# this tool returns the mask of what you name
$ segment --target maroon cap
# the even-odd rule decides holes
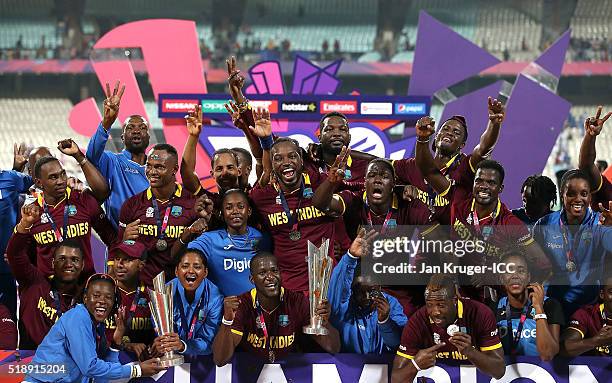
[[[146,257],[146,247],[142,242],[130,240],[126,240],[121,242],[116,243],[112,246],[110,251],[112,256],[115,256],[117,252],[121,252],[132,258],[140,259],[144,260]]]

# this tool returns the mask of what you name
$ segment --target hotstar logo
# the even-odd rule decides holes
[[[317,112],[317,104],[314,102],[283,102],[281,105],[281,112],[302,112],[313,113]]]

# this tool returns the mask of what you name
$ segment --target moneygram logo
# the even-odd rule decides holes
[[[226,100],[202,100],[202,112],[205,113],[227,113],[227,111],[224,106],[227,102]]]
[[[198,105],[200,101],[193,99],[184,99],[186,100],[178,99],[172,100],[164,100],[162,106],[162,110],[165,112],[178,112],[185,113],[190,111],[194,109],[196,105]]]
[[[294,113],[292,112],[303,113],[316,113],[318,108],[316,102],[281,102],[281,112],[287,112]]]
[[[422,115],[426,113],[426,105],[423,103],[395,103],[395,114],[418,115]]]
[[[346,114],[357,114],[357,101],[321,101],[321,113],[340,112]]]
[[[366,115],[391,115],[393,111],[393,104],[389,102],[362,102],[360,106],[361,114]]]
[[[250,104],[253,108],[266,108],[272,114],[278,113],[278,101],[274,100],[252,100],[251,99]]]

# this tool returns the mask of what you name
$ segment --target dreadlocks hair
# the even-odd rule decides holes
[[[535,174],[526,178],[521,187],[521,192],[523,192],[527,186],[531,188],[531,195],[536,199],[540,201],[545,202],[550,206],[555,206],[557,199],[557,191],[556,186],[552,180],[548,177],[543,175]]]
[[[588,185],[590,190],[590,178],[588,174],[584,171],[579,169],[571,169],[566,172],[561,179],[561,184],[559,192],[561,196],[566,192],[568,181],[575,179],[581,179],[585,180]]]

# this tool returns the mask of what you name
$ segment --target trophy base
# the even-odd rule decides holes
[[[304,326],[303,328],[303,332],[304,334],[313,335],[328,335],[329,331],[324,327]]]
[[[174,355],[170,357],[164,357],[160,358],[159,365],[159,366],[164,367],[171,367],[180,365],[184,363],[184,357],[181,355]]]

